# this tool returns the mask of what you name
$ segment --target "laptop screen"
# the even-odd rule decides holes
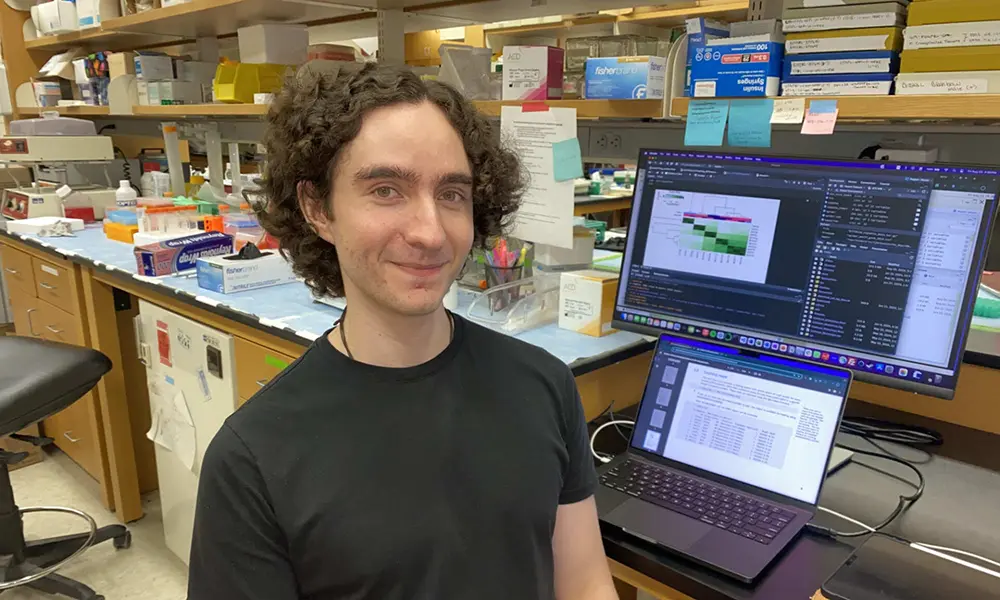
[[[816,503],[851,380],[850,372],[700,340],[691,340],[664,334],[659,339],[631,442],[632,447],[807,503]],[[706,337],[715,332],[704,331]]]

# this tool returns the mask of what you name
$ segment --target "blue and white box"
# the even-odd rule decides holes
[[[620,57],[588,58],[586,62],[585,84],[586,88],[585,97],[589,99],[663,99],[666,85],[666,58],[653,56],[627,56]]]
[[[253,259],[240,259],[239,255],[202,257],[197,260],[197,278],[199,287],[218,293],[226,294],[257,289],[295,282],[297,279],[289,263],[277,252],[265,252],[261,257]]]
[[[723,44],[707,46],[696,51],[692,68],[692,96],[697,97],[752,97],[777,96],[780,88],[784,51],[784,45],[776,42],[754,42],[752,43]]]
[[[898,73],[900,63],[899,54],[894,51],[865,51],[787,55],[785,62],[784,73],[784,79],[797,76]]]
[[[704,48],[710,40],[730,37],[730,24],[701,17],[686,19],[687,51],[684,96],[692,96],[691,86],[693,58],[698,48]]]

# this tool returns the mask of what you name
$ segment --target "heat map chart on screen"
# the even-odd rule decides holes
[[[664,269],[762,283],[766,280],[781,200],[771,198],[749,197],[657,189],[652,210],[650,234],[647,241],[645,256],[645,265]]]

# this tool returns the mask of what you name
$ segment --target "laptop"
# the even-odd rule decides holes
[[[666,334],[659,337],[627,452],[601,468],[596,496],[601,522],[747,583],[752,583],[813,518],[853,376],[850,371],[756,350],[732,347],[707,339],[688,339]]]

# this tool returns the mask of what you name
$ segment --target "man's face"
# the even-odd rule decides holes
[[[332,190],[332,219],[311,219],[321,236],[336,246],[349,304],[359,294],[382,308],[404,315],[426,315],[438,309],[451,283],[455,280],[470,250],[474,235],[472,207],[472,173],[461,138],[439,108],[427,101],[420,104],[401,104],[378,109],[365,116],[359,135],[342,151],[335,169]]]

